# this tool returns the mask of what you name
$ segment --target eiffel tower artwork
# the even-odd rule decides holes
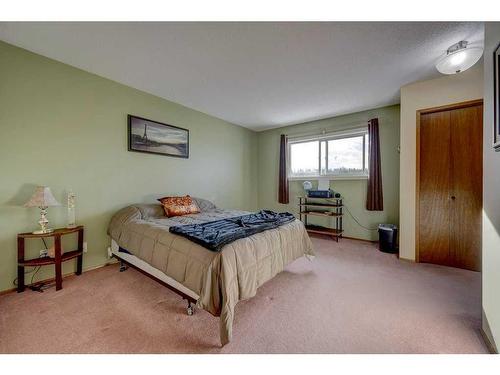
[[[150,153],[187,158],[189,157],[189,131],[186,129],[130,115],[128,117],[128,133],[129,139],[128,141],[129,151],[133,151]]]
[[[148,145],[150,143],[148,139],[147,132],[147,124],[144,124],[144,134],[142,138],[143,143],[146,145]]]

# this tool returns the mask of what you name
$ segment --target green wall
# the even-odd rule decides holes
[[[213,200],[220,206],[253,210],[257,207],[257,193],[254,187],[257,176],[256,154],[257,134],[249,130],[117,83],[1,42],[0,43],[0,290],[11,289],[16,275],[16,233],[36,229],[39,212],[36,208],[29,209],[21,207],[38,184],[50,186],[56,198],[62,203],[67,189],[72,188],[77,196],[77,222],[86,226],[85,239],[88,243],[88,252],[84,257],[84,268],[91,268],[107,262],[106,251],[109,241],[106,231],[110,216],[119,209],[133,202],[154,202],[156,198],[169,194],[189,194]],[[127,114],[132,114],[190,129],[190,159],[184,159],[131,152],[127,152]],[[49,219],[54,226],[65,226],[66,212],[64,207],[49,208]],[[29,240],[28,256],[36,256],[43,244],[38,240]],[[35,279],[42,279],[52,275],[51,267],[44,267]],[[67,262],[64,272],[73,272],[73,262]],[[63,243],[68,248],[74,245],[74,238]]]
[[[399,120],[400,110],[399,105],[387,107],[296,125],[260,132],[258,138],[258,199],[259,207],[282,211],[286,210],[298,214],[297,196],[303,195],[302,181],[290,181],[290,204],[286,205],[278,203],[277,196],[279,162],[279,138],[281,134],[293,135],[314,132],[341,130],[355,127],[365,123],[371,118],[378,117],[380,134],[383,184],[384,204],[384,212],[370,212],[365,210],[367,180],[336,180],[330,181],[330,187],[334,190],[340,192],[345,199],[345,204],[362,225],[369,228],[376,228],[378,223],[393,223],[398,224],[399,214],[399,154],[397,150],[399,143]],[[357,225],[347,213],[344,218],[345,236],[363,239],[377,240],[377,232],[364,229]],[[309,218],[310,222],[325,225],[328,218]],[[314,188],[318,182],[311,179],[306,179],[313,182]]]

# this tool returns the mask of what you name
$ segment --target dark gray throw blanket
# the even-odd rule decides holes
[[[287,212],[279,213],[267,210],[263,210],[257,213],[205,223],[176,226],[170,227],[169,232],[180,235],[212,251],[220,251],[223,246],[238,239],[248,237],[254,234],[278,227],[296,219],[292,214]]]

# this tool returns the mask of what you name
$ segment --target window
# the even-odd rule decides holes
[[[310,177],[342,177],[346,178],[353,177],[364,177],[368,176],[368,134],[366,129],[358,130],[347,133],[338,133],[311,140],[312,138],[291,140],[289,144],[289,177],[293,178]]]
[[[304,176],[319,175],[319,162],[318,158],[319,152],[319,141],[313,141],[309,142],[294,143],[290,145],[291,173],[295,176]]]

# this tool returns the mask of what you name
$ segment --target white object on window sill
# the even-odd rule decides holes
[[[318,179],[318,190],[328,190],[330,187],[330,180],[326,179]]]

